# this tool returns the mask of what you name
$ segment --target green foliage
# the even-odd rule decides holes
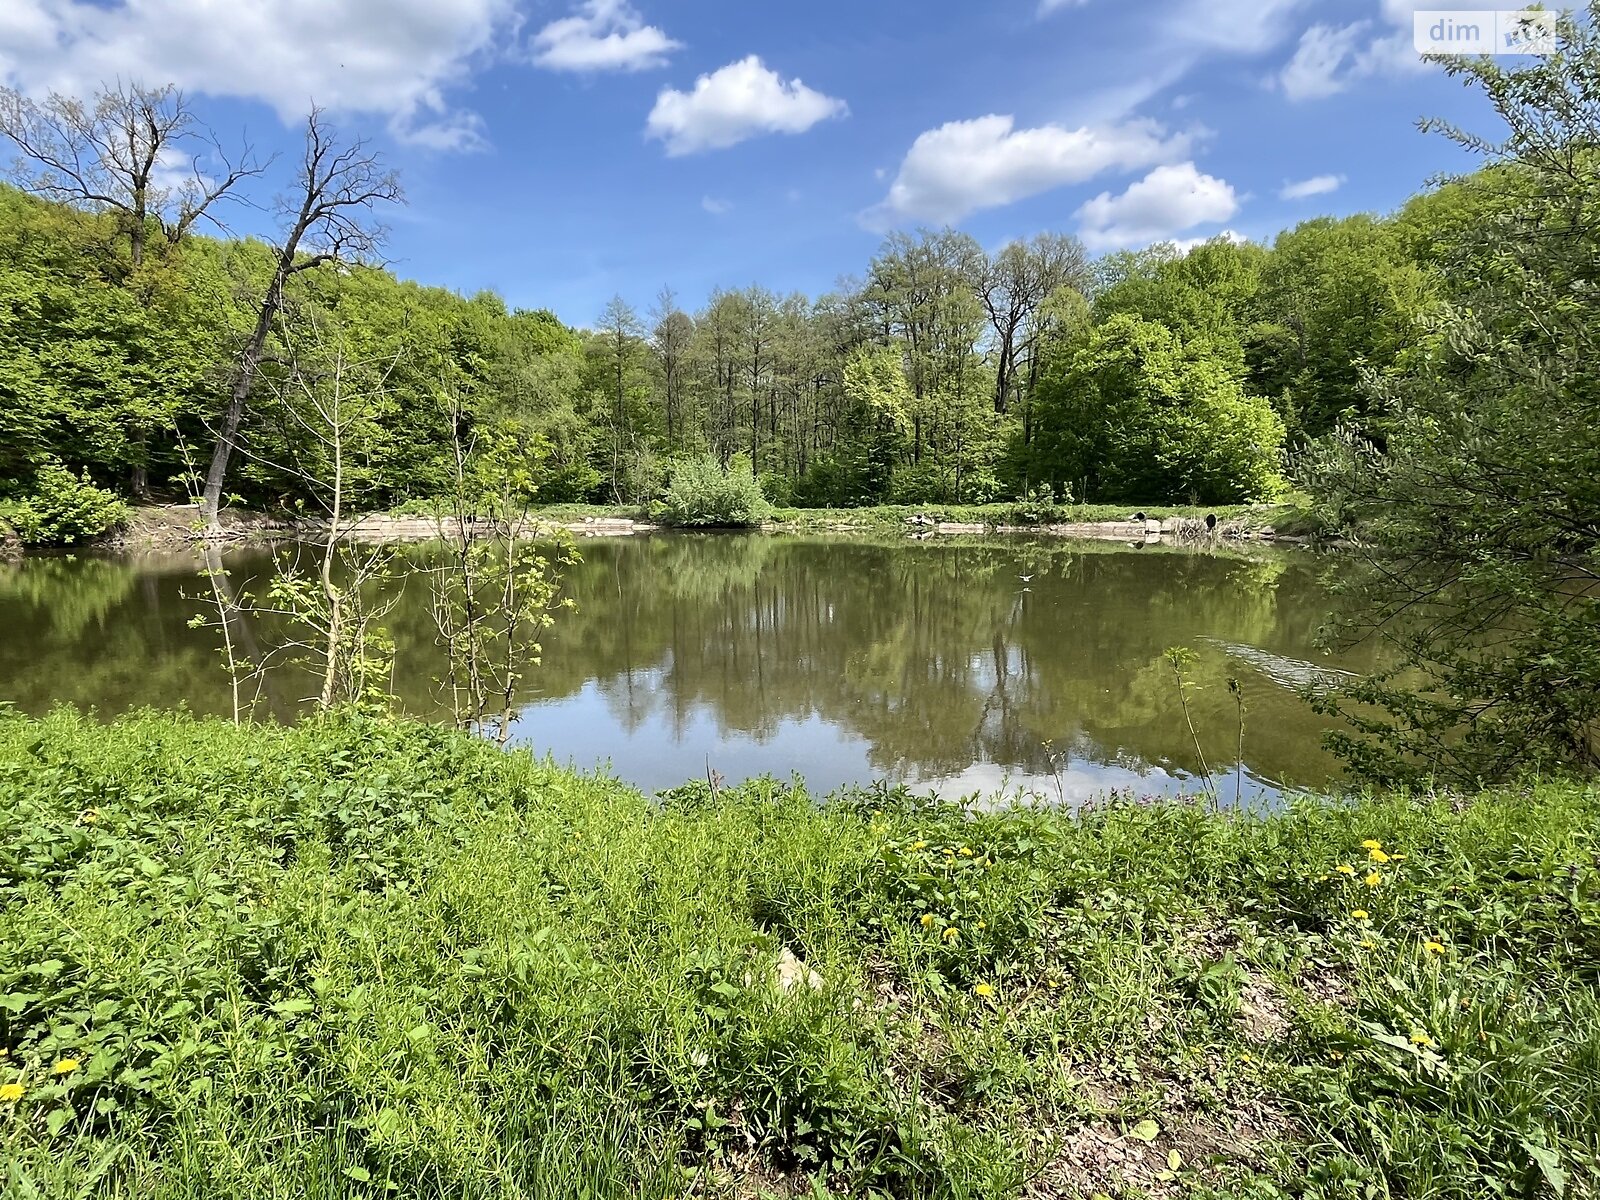
[[[666,524],[684,527],[738,528],[758,525],[764,519],[769,507],[759,484],[751,473],[748,464],[739,462],[725,467],[714,458],[706,457],[679,462],[673,469],[670,481],[657,507],[657,516]]]
[[[1203,503],[1232,503],[1271,499],[1285,487],[1278,470],[1284,426],[1265,400],[1246,394],[1230,367],[1202,341],[1186,343],[1165,326],[1120,313],[1087,334],[1083,343],[1062,352],[1048,368],[1038,396],[1042,429],[1035,444],[1039,473],[1058,483],[1081,489],[1085,499]]]
[[[1114,1194],[1163,1171],[1196,1195],[1461,1197],[1498,1178],[1534,1194],[1557,1178],[1578,1196],[1600,1183],[1600,1002],[1592,967],[1600,953],[1599,793],[1574,787],[1304,804],[1268,816],[1217,816],[1194,804],[1105,803],[1084,811],[976,810],[878,789],[818,801],[767,781],[725,790],[701,780],[655,799],[445,730],[346,716],[289,730],[148,714],[108,726],[61,711],[40,722],[0,717],[0,1156],[8,1193],[51,1199],[97,1194],[151,1197],[333,1195],[627,1197],[755,1193],[1019,1197],[1061,1174],[1063,1192]],[[1122,1158],[1063,1159],[1076,1144],[1117,1145]]]
[[[1597,374],[1592,349],[1600,339],[1596,307],[1584,298],[1593,285],[1600,230],[1589,210],[1600,173],[1592,148],[1600,137],[1600,32],[1563,19],[1560,53],[1508,71],[1491,59],[1454,62],[1449,69],[1484,91],[1511,132],[1504,145],[1446,128],[1455,140],[1494,159],[1494,187],[1461,189],[1447,201],[1471,206],[1476,219],[1451,221],[1428,249],[1459,290],[1403,365],[1371,383],[1370,406],[1382,416],[1328,440],[1308,465],[1307,475],[1329,519],[1358,530],[1367,569],[1349,585],[1357,596],[1339,636],[1366,637],[1381,629],[1406,655],[1395,674],[1363,681],[1326,705],[1346,712],[1353,731],[1335,734],[1334,745],[1362,775],[1382,781],[1431,777],[1466,782],[1511,778],[1528,769],[1592,772],[1600,767],[1600,548],[1600,423],[1596,419]]]
[[[0,517],[12,527],[24,545],[47,547],[73,546],[96,539],[120,527],[127,520],[126,508],[114,493],[95,485],[86,471],[77,476],[56,461],[47,460],[34,470],[31,492],[19,498],[0,502]]]
[[[1020,525],[1042,525],[1062,523],[1073,519],[1072,495],[1070,487],[1065,485],[1058,489],[1047,484],[1041,484],[1033,487],[1011,507],[1008,515],[1011,522]]]

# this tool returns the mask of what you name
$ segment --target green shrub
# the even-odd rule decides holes
[[[813,460],[791,489],[790,503],[800,507],[817,508],[834,508],[853,507],[875,503],[879,498],[872,490],[867,474],[859,464],[836,457],[828,456]]]
[[[40,467],[35,476],[33,494],[0,504],[0,518],[13,527],[24,545],[50,547],[71,546],[95,539],[121,526],[127,519],[126,507],[113,492],[94,485],[86,470],[80,478],[58,462],[50,461]]]
[[[760,486],[746,465],[736,461],[732,467],[725,468],[715,458],[705,457],[678,462],[656,511],[657,518],[668,525],[691,527],[747,527],[759,524],[769,511]]]
[[[1010,509],[1008,514],[1012,523],[1022,525],[1040,525],[1062,523],[1072,519],[1071,506],[1073,501],[1070,485],[1061,485],[1059,499],[1056,490],[1046,483],[1030,488]]]
[[[953,480],[952,473],[945,467],[929,462],[896,468],[890,478],[888,503],[902,505],[914,505],[949,502],[952,498]]]

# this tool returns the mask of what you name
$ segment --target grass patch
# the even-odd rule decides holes
[[[106,725],[65,710],[42,720],[0,717],[0,1193],[20,1197],[647,1197],[847,1194],[904,1198],[1109,1195],[1463,1197],[1586,1193],[1600,1161],[1600,794],[1559,784],[1471,797],[1384,797],[1255,817],[1218,816],[1187,804],[972,815],[877,788],[818,802],[792,787],[763,782],[714,793],[702,782],[656,798],[429,726],[348,718],[282,730],[147,713]]]
[[[1043,520],[1025,511],[1027,506],[1014,502],[983,505],[890,505],[848,509],[775,508],[767,518],[768,524],[788,529],[803,530],[904,528],[912,517],[927,517],[939,522],[992,526],[1116,522],[1123,522],[1139,511],[1151,519],[1178,517],[1202,519],[1210,513],[1222,520],[1259,516],[1262,525],[1270,525],[1278,506],[1217,506],[1209,507],[1082,504],[1050,506]]]

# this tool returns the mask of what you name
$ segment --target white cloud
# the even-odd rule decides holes
[[[1168,239],[1179,254],[1185,256],[1197,247],[1219,239],[1235,245],[1245,245],[1250,241],[1244,234],[1232,229],[1224,229],[1216,234],[1184,239]]]
[[[1079,7],[1086,4],[1089,0],[1039,0],[1037,15],[1042,18],[1069,7]]]
[[[1280,72],[1279,81],[1286,96],[1293,101],[1323,98],[1344,90],[1349,84],[1363,50],[1365,36],[1372,23],[1368,21],[1361,21],[1340,27],[1321,24],[1313,25],[1304,32],[1294,55]]]
[[[691,93],[665,87],[659,94],[647,121],[647,135],[664,140],[668,155],[676,156],[729,147],[752,137],[769,133],[798,134],[825,119],[846,115],[847,104],[809,88],[797,78],[786,82],[753,54],[698,78]]]
[[[1303,33],[1292,58],[1279,73],[1276,80],[1291,101],[1320,99],[1345,91],[1359,80],[1427,71],[1428,67],[1416,52],[1413,43],[1413,15],[1419,6],[1416,0],[1381,0],[1382,23],[1365,19],[1344,25],[1314,24]],[[1468,0],[1466,8],[1482,8],[1482,0]]]
[[[1172,239],[1177,234],[1204,223],[1228,221],[1238,210],[1239,202],[1233,188],[1223,180],[1199,172],[1193,162],[1159,166],[1118,196],[1105,192],[1085,203],[1078,211],[1080,233],[1086,245],[1097,250],[1125,247]]]
[[[482,143],[481,120],[447,100],[447,90],[466,82],[475,64],[499,52],[515,34],[517,0],[274,0],[273,4],[188,0],[2,0],[0,10],[0,78],[35,95],[51,89],[80,95],[116,78],[157,86],[170,82],[193,92],[263,101],[288,122],[303,116],[312,100],[334,111],[383,115],[397,138],[440,148],[470,148]]]
[[[1280,200],[1298,200],[1334,192],[1345,182],[1345,176],[1334,174],[1322,174],[1298,181],[1287,182],[1278,193]]]
[[[1189,135],[1167,135],[1161,127],[1148,121],[1070,129],[1055,125],[1015,129],[1013,116],[994,114],[952,122],[920,134],[906,155],[884,201],[862,216],[869,228],[885,228],[904,220],[952,223],[977,210],[1004,205],[1060,186],[1082,182],[1109,169],[1131,170],[1180,156],[1189,150]]]
[[[659,28],[645,24],[639,13],[623,0],[583,0],[573,15],[549,23],[533,37],[534,62],[550,69],[581,72],[614,70],[635,71],[662,66],[671,52],[682,47]]]
[[[702,198],[701,205],[702,209],[711,215],[718,216],[724,215],[732,209],[732,203],[724,199],[707,195]]]
[[[1309,4],[1309,0],[1183,0],[1171,10],[1165,24],[1167,34],[1178,42],[1211,51],[1251,55],[1263,53],[1289,37],[1293,15]]]

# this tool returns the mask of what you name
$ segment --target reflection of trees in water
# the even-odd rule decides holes
[[[1251,708],[1245,755],[1260,774],[1313,780],[1327,773],[1317,745],[1318,720],[1298,701],[1204,636],[1304,659],[1329,603],[1309,559],[1122,550],[1049,541],[884,543],[709,535],[586,541],[565,586],[578,605],[546,638],[543,666],[531,674],[525,700],[559,700],[593,685],[625,730],[660,721],[682,733],[693,718],[711,716],[722,731],[769,739],[784,721],[818,717],[866,740],[875,771],[953,774],[980,760],[1042,774],[1050,770],[1045,741],[1101,762],[1134,758],[1184,770],[1195,767],[1162,649],[1180,643],[1195,648],[1193,709],[1197,728],[1217,759],[1231,763],[1236,717],[1223,680],[1238,675]],[[114,708],[187,699],[196,709],[227,711],[226,683],[207,638],[185,626],[197,608],[178,593],[199,590],[195,563],[184,559],[154,563],[32,561],[0,572],[0,674],[24,683],[10,694],[30,709],[64,698]],[[406,587],[389,623],[397,646],[400,700],[413,712],[440,713],[433,681],[443,669],[423,585]],[[230,557],[236,583],[264,569],[262,555]],[[420,566],[428,550],[410,548]]]
[[[1240,675],[1250,707],[1247,755],[1263,773],[1313,779],[1325,774],[1316,719],[1293,697],[1198,639],[1209,635],[1302,657],[1328,602],[1305,563],[1279,556],[1257,559],[1145,551],[1135,555],[1065,544],[997,544],[814,542],[732,537],[711,539],[663,538],[593,546],[569,585],[581,611],[551,637],[539,694],[566,696],[594,677],[624,728],[664,719],[680,732],[695,711],[713,713],[721,729],[767,738],[782,720],[819,716],[869,741],[874,770],[953,774],[977,759],[1047,771],[1046,739],[1103,762],[1130,755],[1191,771],[1195,766],[1162,650],[1175,643],[1196,645],[1194,712],[1203,739],[1224,751],[1235,743],[1235,712],[1224,679]]]

